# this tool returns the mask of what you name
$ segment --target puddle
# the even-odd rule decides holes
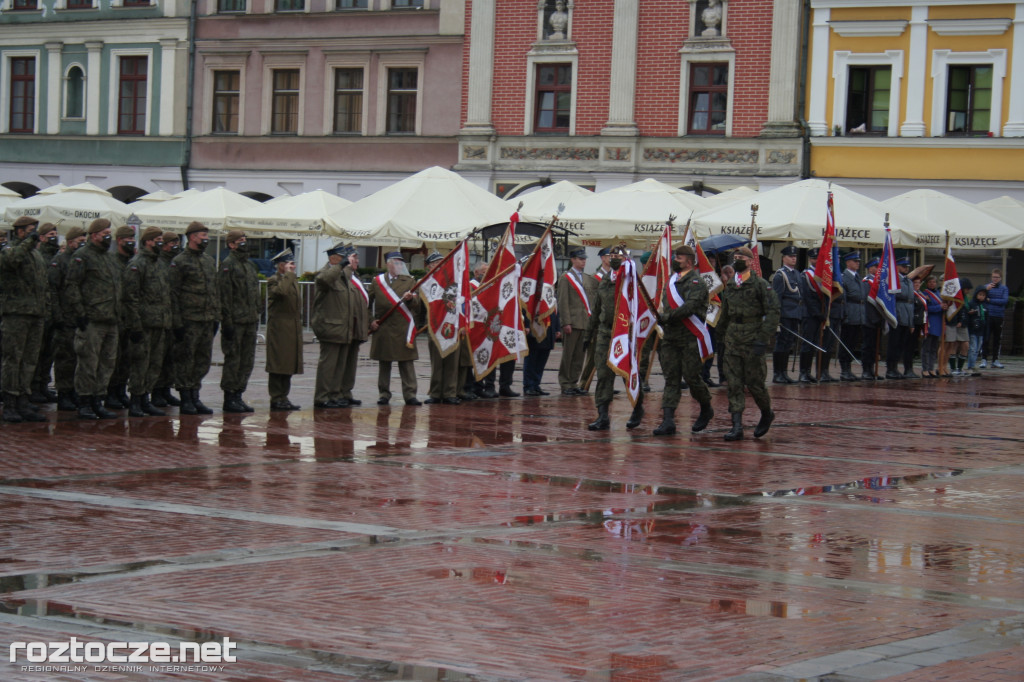
[[[924,481],[951,478],[963,474],[965,470],[955,469],[950,471],[934,472],[905,476],[874,476],[843,483],[817,486],[813,485],[787,489],[746,493],[742,494],[745,498],[760,497],[808,496],[843,491],[870,490],[897,490],[903,487],[918,484]],[[875,499],[866,496],[865,499]]]

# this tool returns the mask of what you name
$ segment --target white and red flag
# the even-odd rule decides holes
[[[751,208],[752,214],[750,236],[750,247],[753,257],[751,260],[751,268],[758,277],[762,277],[759,254],[759,244],[757,236],[758,230],[756,226],[756,214],[758,210],[758,205],[752,203]]]
[[[442,358],[457,350],[460,337],[467,331],[469,322],[470,281],[468,264],[469,258],[468,243],[464,240],[426,275],[420,283],[418,292],[427,310],[427,330],[435,342]]]
[[[470,320],[468,336],[475,376],[479,381],[498,365],[506,361],[522,359],[528,353],[519,299],[519,264],[514,262],[507,269],[486,281],[472,294],[470,308]]]
[[[826,218],[826,224],[821,245],[819,249],[813,271],[809,273],[810,284],[818,293],[831,299],[841,294],[842,290],[841,282],[835,279],[835,274],[838,269],[838,246],[836,241],[833,196],[830,190],[827,195]]]
[[[537,341],[542,341],[546,335],[550,322],[549,317],[556,311],[557,303],[555,292],[556,272],[551,229],[548,228],[523,266],[520,281],[520,301],[533,334]]]
[[[500,241],[492,259],[483,278],[482,283],[486,283],[501,273],[505,272],[510,266],[518,262],[514,249],[516,228],[520,218],[517,210],[510,217],[508,226]]]
[[[695,241],[693,247],[696,253],[696,268],[704,280],[709,292],[709,302],[706,314],[706,324],[715,327],[721,312],[721,300],[718,294],[724,288],[724,284],[699,243]]]
[[[640,278],[640,284],[646,292],[647,296],[642,296],[638,299],[637,332],[638,341],[642,344],[653,331],[657,330],[660,336],[661,331],[657,324],[657,316],[656,311],[660,308],[665,285],[668,280],[672,255],[672,226],[669,222],[665,227],[663,233],[651,253]],[[648,301],[654,306],[653,311],[648,304]]]
[[[632,261],[624,258],[622,264],[616,273],[615,312],[607,364],[613,372],[624,378],[630,402],[635,406],[640,394],[640,380],[638,370],[638,356],[639,350],[637,317],[638,313],[638,278]]]
[[[948,302],[949,304],[946,310],[946,319],[951,320],[957,313],[964,304],[964,296],[953,255],[947,238],[944,272],[941,294],[942,299]]]

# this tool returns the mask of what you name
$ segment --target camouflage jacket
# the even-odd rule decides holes
[[[145,328],[167,329],[171,327],[172,310],[172,300],[167,268],[161,268],[158,263],[158,255],[151,250],[144,249],[130,260],[123,275],[124,321],[128,331],[140,331]]]
[[[186,248],[172,260],[169,275],[170,286],[175,296],[175,302],[172,306],[172,328],[182,327],[185,322],[219,322],[221,303],[217,294],[217,274],[214,260],[204,253]]]
[[[217,286],[220,298],[222,324],[227,327],[234,325],[250,325],[259,322],[262,309],[258,274],[256,267],[248,258],[238,255],[237,251],[232,251],[222,262],[217,278]]]
[[[4,314],[13,314],[45,317],[49,295],[45,264],[42,256],[36,246],[38,242],[34,240],[23,239],[18,242],[14,242],[0,254],[0,305]]]
[[[737,285],[734,279],[730,279],[721,295],[722,303],[722,312],[715,333],[723,338],[726,352],[741,353],[755,342],[767,343],[779,324],[780,316],[779,298],[773,291],[767,281],[751,273],[750,277],[741,285]]]
[[[76,250],[72,257],[66,282],[64,299],[76,318],[82,316],[93,322],[118,324],[121,307],[121,270],[114,257],[105,246],[88,241],[83,246]]]
[[[596,294],[591,302],[591,313],[590,340],[596,339],[599,335],[610,339],[614,321],[615,311],[615,300],[616,284],[609,275],[601,279],[597,287]]]
[[[679,297],[683,300],[683,304],[673,309],[670,304],[672,294],[666,283],[662,307],[661,318],[665,341],[697,340],[694,336],[685,326],[684,321],[692,315],[696,315],[703,321],[706,317],[709,300],[709,294],[707,286],[700,274],[697,270],[692,269],[685,273],[679,273],[674,285]]]

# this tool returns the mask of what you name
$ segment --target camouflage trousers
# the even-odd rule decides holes
[[[176,376],[176,362],[175,360],[178,356],[178,344],[171,330],[165,330],[164,354],[160,373],[154,388],[169,388],[177,385]]]
[[[38,388],[40,391],[48,387],[51,379],[51,369],[54,363],[55,347],[54,348],[55,336],[55,330],[52,322],[45,322],[43,328],[42,339],[39,356],[36,366],[35,375],[33,379],[33,390]]]
[[[436,344],[432,340],[428,340],[431,372],[430,376],[429,397],[437,400],[458,397],[461,387],[459,383],[460,373],[459,363],[461,352],[461,344],[445,357],[442,358]]]
[[[80,396],[107,396],[109,379],[112,375],[117,358],[119,327],[116,322],[104,323],[90,322],[84,330],[76,330],[74,345],[77,356],[77,362],[75,374],[75,389]]]
[[[136,343],[129,343],[128,352],[130,364],[129,391],[134,395],[151,394],[162,369],[167,330],[158,328],[147,328],[142,331],[143,337],[141,341]]]
[[[117,360],[115,364],[109,381],[108,390],[112,392],[119,388],[127,385],[131,371],[132,361],[129,350],[129,340],[128,331],[121,325],[118,338]]]
[[[594,363],[596,370],[597,385],[595,389],[594,399],[596,408],[612,403],[614,394],[614,384],[616,375],[607,364],[607,360],[611,339],[610,335],[599,333],[594,344]]]
[[[665,385],[662,400],[662,408],[675,409],[678,405],[681,393],[680,384],[681,380],[685,380],[689,387],[689,391],[694,400],[703,405],[710,402],[711,396],[708,388],[702,377],[703,362],[700,357],[696,338],[690,335],[691,339],[662,339],[659,346],[659,359],[664,373]]]
[[[731,344],[726,349],[724,361],[724,369],[727,381],[729,413],[743,413],[745,405],[744,387],[749,391],[755,403],[763,412],[771,409],[770,396],[765,384],[767,373],[766,361],[764,355],[759,356],[755,355],[747,348],[732,349]]]
[[[245,391],[255,363],[256,342],[258,327],[258,321],[250,324],[234,325],[233,329],[234,333],[230,340],[225,339],[222,328],[221,335],[221,347],[224,358],[222,377],[220,385],[224,392]]]
[[[647,379],[651,365],[651,360],[655,347],[661,345],[661,340],[658,340],[657,334],[653,332],[645,338],[640,350],[638,371],[640,379],[642,383],[647,383]],[[660,350],[658,356],[660,361],[661,355]],[[663,364],[662,368],[664,372]]]
[[[71,326],[64,326],[55,331],[53,340],[54,350],[53,373],[56,390],[61,393],[70,393],[74,388],[74,382],[77,363],[77,355],[74,348],[75,328]]]
[[[2,363],[0,370],[2,374],[2,385],[5,392],[13,395],[30,394],[42,340],[44,322],[41,316],[5,314],[0,322],[2,329]]]
[[[207,321],[184,321],[184,337],[177,345],[176,384],[175,388],[179,390],[200,390],[203,379],[210,369],[212,357],[212,349],[216,323]]]

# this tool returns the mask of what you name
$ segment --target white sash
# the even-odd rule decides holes
[[[386,274],[382,272],[376,279],[378,287],[387,299],[393,306],[397,305],[398,311],[404,316],[408,323],[408,327],[406,335],[406,344],[411,347],[414,342],[417,330],[414,318],[411,312],[406,305],[387,283]]]
[[[583,285],[573,276],[571,271],[565,273],[562,275],[568,279],[582,301],[586,309],[588,316],[591,315],[591,308],[586,294]]]
[[[713,355],[713,346],[710,333],[704,321],[694,314],[684,320],[684,324],[691,333],[696,337],[702,360],[704,360]],[[682,306],[685,302],[679,293],[675,285],[679,278],[679,273],[674,273],[668,283],[669,298],[668,302],[670,309],[674,310]]]

